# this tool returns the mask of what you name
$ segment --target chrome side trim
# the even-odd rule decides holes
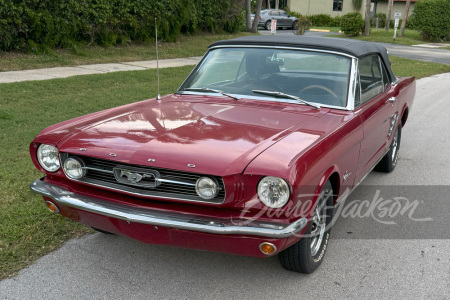
[[[298,232],[306,226],[307,222],[307,218],[302,218],[288,225],[282,224],[266,223],[256,220],[252,222],[246,219],[230,220],[224,220],[200,218],[198,219],[179,213],[165,213],[154,211],[150,209],[143,209],[104,200],[71,192],[64,187],[45,182],[41,178],[31,183],[30,189],[40,195],[53,199],[56,204],[73,208],[105,216],[136,223],[153,225],[200,232],[224,235],[236,234],[241,235],[249,235],[276,238],[283,238],[291,236]],[[275,226],[267,228],[269,224]]]

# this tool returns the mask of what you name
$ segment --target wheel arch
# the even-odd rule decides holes
[[[406,106],[403,110],[401,117],[402,128],[403,127],[404,127],[405,124],[408,118],[409,112],[408,106],[407,108]]]
[[[340,187],[340,177],[339,173],[335,167],[330,167],[324,174],[321,179],[318,188],[317,186],[316,194],[318,195],[322,189],[325,184],[327,180],[329,180],[332,186],[334,195],[333,198],[333,203],[336,204],[338,198]]]

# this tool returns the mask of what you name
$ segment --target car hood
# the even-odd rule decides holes
[[[169,95],[160,100],[148,100],[91,115],[57,125],[42,133],[37,140],[44,142],[48,140],[58,140],[59,151],[105,159],[131,164],[164,168],[223,176],[242,173],[247,165],[258,155],[273,144],[326,113],[326,109],[318,110],[308,106],[246,100],[239,102],[228,98],[192,95]]]

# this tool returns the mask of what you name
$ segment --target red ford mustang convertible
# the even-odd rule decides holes
[[[373,168],[389,173],[395,168],[399,154],[401,131],[407,120],[415,94],[415,78],[396,78],[392,72],[386,49],[377,44],[353,40],[294,36],[250,36],[214,43],[177,92],[158,99],[151,99],[91,114],[51,126],[40,133],[30,144],[32,161],[46,176],[31,183],[31,190],[42,195],[49,210],[104,232],[113,233],[150,243],[260,257],[278,255],[283,268],[310,274],[321,264],[329,241],[333,207],[361,182]]]

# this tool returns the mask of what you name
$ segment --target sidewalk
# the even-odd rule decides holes
[[[150,60],[148,61],[141,61],[118,63],[83,65],[72,67],[60,67],[28,70],[4,72],[0,72],[0,83],[7,83],[27,81],[44,80],[60,78],[64,78],[81,75],[99,74],[113,72],[153,69],[156,69],[156,60]],[[159,60],[159,68],[177,67],[191,65],[195,65],[200,61],[202,57],[190,57],[186,58],[164,59]]]

